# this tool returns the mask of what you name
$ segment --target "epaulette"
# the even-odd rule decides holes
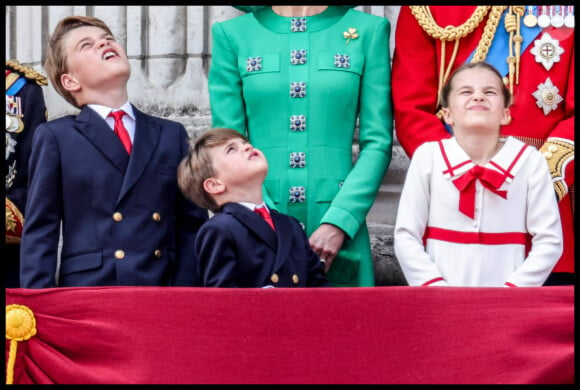
[[[40,86],[44,86],[48,85],[47,77],[43,75],[34,69],[30,67],[22,65],[18,61],[14,60],[6,60],[6,67],[21,74],[28,79],[33,81]]]

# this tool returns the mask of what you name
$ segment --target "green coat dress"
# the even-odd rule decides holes
[[[269,206],[295,217],[301,222],[309,236],[321,223],[330,223],[342,229],[347,237],[328,274],[333,286],[374,286],[374,269],[366,218],[391,159],[392,151],[392,115],[389,42],[390,24],[387,19],[346,7],[331,6],[321,14],[300,18],[278,16],[268,7],[212,25],[212,60],[209,75],[209,90],[212,115],[212,126],[233,128],[247,135],[251,143],[265,153],[269,163],[269,171],[264,184],[265,200]],[[358,136],[359,153],[353,164],[353,141]],[[360,130],[354,135],[358,117]]]

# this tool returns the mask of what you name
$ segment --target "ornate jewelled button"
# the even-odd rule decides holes
[[[262,68],[261,61],[262,63],[262,57],[257,56],[259,57],[249,57],[246,61],[246,70],[249,72],[260,71]]]
[[[294,65],[298,65],[305,64],[307,60],[307,51],[303,49],[299,49],[301,50],[292,50],[291,53],[290,59],[292,64]]]
[[[301,168],[305,167],[306,163],[305,159],[306,157],[305,153],[303,152],[293,152],[291,153],[290,154],[290,167],[293,168]]]
[[[291,82],[290,87],[290,96],[294,98],[301,98],[306,96],[306,83],[304,82]]]
[[[555,86],[553,84],[550,78],[548,77],[545,82],[538,85],[538,89],[531,94],[536,98],[536,103],[538,107],[542,109],[545,116],[551,111],[557,109],[558,104],[564,100],[559,94],[559,89]]]
[[[560,61],[560,56],[565,50],[559,45],[559,41],[551,37],[548,33],[544,33],[541,39],[534,40],[534,47],[529,51],[536,56],[535,57],[536,62],[541,63],[546,70],[550,70],[554,63]]]
[[[303,18],[293,17],[291,20],[291,32],[303,32],[307,30],[307,18]]]
[[[279,276],[275,273],[270,277],[272,278],[270,278],[273,283],[278,283],[279,279]]]
[[[299,131],[305,131],[306,129],[306,117],[303,115],[293,115],[291,116],[290,117],[290,130],[294,132]]]
[[[298,275],[294,274],[293,273],[292,278],[294,284],[298,284],[299,280],[299,279]]]
[[[289,199],[291,203],[301,203],[305,201],[305,188],[302,186],[292,186],[289,191],[290,195]]]
[[[334,65],[339,68],[350,68],[350,64],[349,59],[351,58],[347,55],[343,55],[338,53],[334,55]]]

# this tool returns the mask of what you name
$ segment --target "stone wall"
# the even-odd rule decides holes
[[[107,23],[116,37],[126,48],[132,68],[132,73],[129,83],[129,99],[144,112],[182,122],[192,137],[208,129],[211,123],[211,113],[207,88],[207,78],[211,57],[211,26],[214,22],[229,19],[242,13],[231,6],[178,6],[6,6],[6,59],[15,59],[44,73],[42,64],[46,56],[46,41],[59,20],[70,15],[86,15],[98,17]],[[406,283],[393,252],[393,230],[400,193],[409,161],[399,144],[395,139],[392,160],[374,204],[367,217],[375,260],[376,278],[377,285],[402,285]],[[49,86],[44,89],[50,119],[75,113],[76,109],[68,103]],[[358,6],[359,10],[387,18],[391,21],[391,55],[394,48],[394,31],[400,6]],[[356,142],[353,146],[355,159],[357,147]]]

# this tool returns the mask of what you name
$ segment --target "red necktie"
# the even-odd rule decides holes
[[[275,229],[275,228],[269,212],[268,211],[265,207],[259,207],[261,208],[256,207],[254,210],[254,212],[255,212],[261,216],[270,226],[274,231]]]
[[[507,198],[507,191],[502,191],[498,190],[505,180],[505,175],[491,169],[476,165],[463,175],[453,181],[453,184],[457,187],[460,192],[459,210],[467,216],[473,219],[475,211],[475,200],[476,192],[475,183],[478,178],[484,187],[505,199]]]
[[[112,112],[108,115],[111,116],[115,119],[114,127],[114,131],[117,135],[121,141],[127,152],[130,154],[132,149],[132,145],[129,134],[125,127],[123,123],[122,118],[126,113],[121,110]]]

